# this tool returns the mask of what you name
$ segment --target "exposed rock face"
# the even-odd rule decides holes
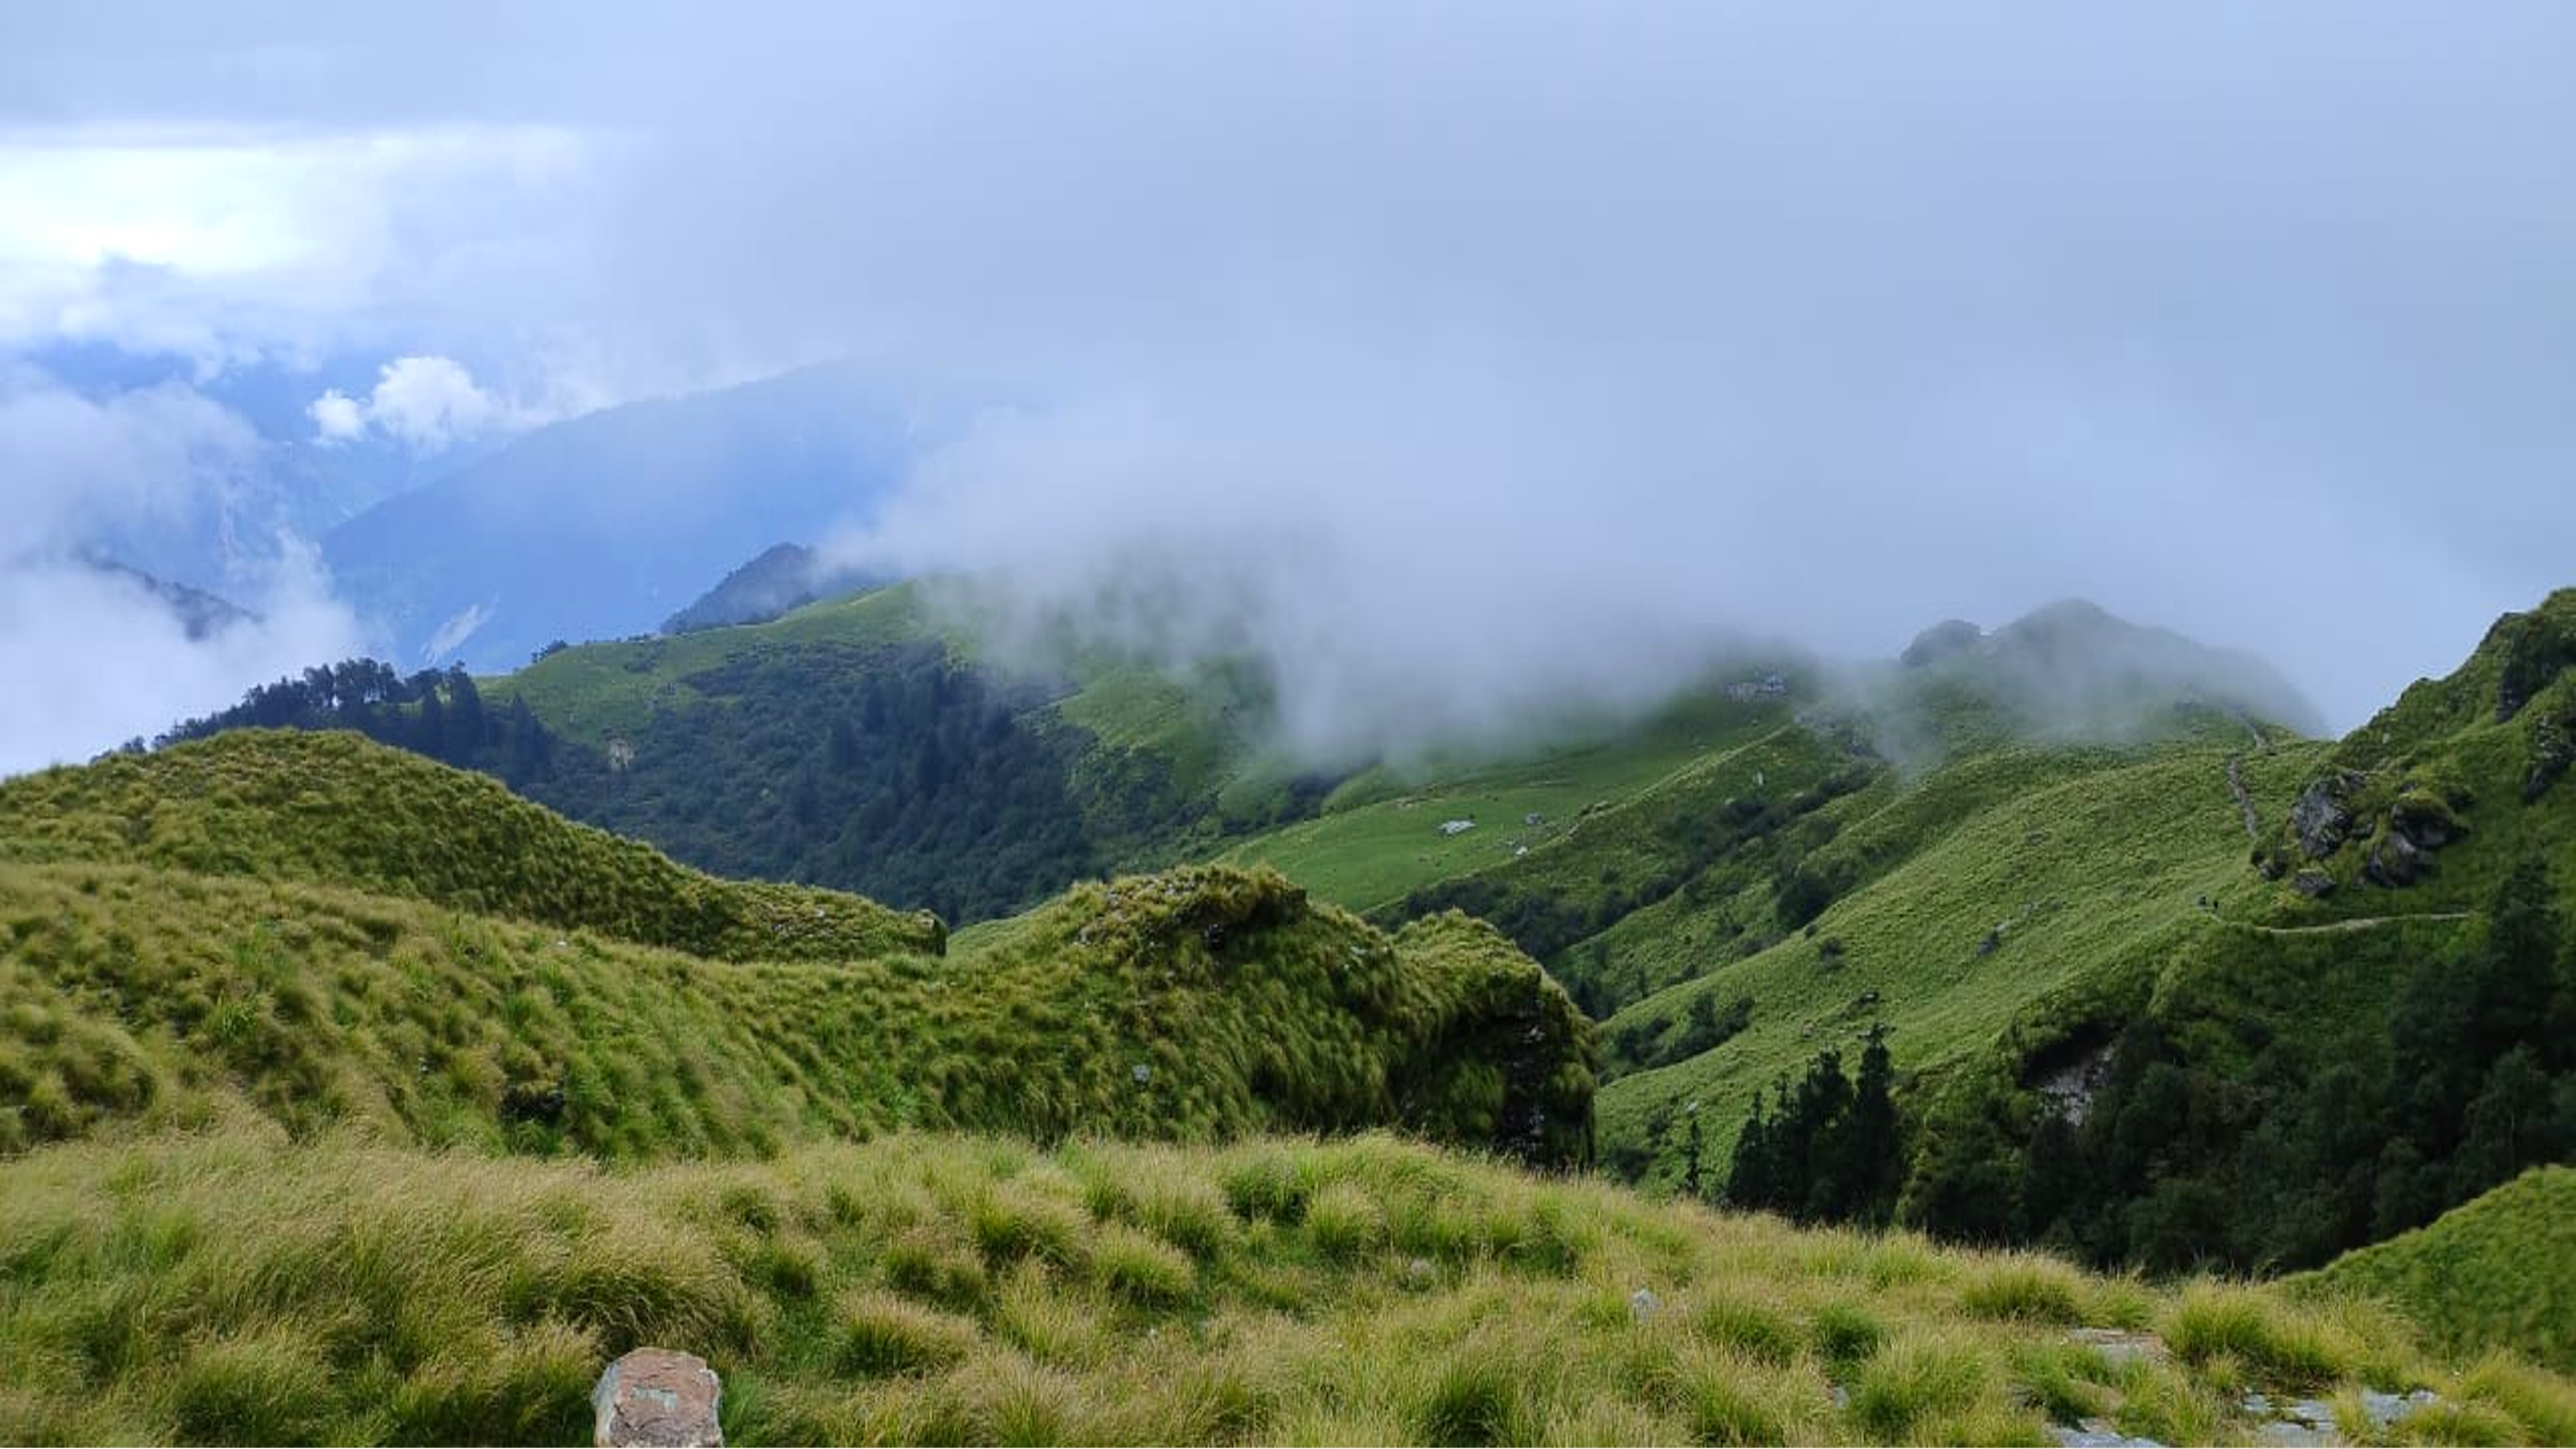
[[[608,1365],[594,1390],[594,1443],[599,1446],[652,1446],[656,1449],[688,1449],[692,1446],[720,1446],[724,1443],[718,1417],[721,1391],[717,1376],[705,1361],[693,1355],[657,1348],[638,1348]]]
[[[2396,889],[2411,886],[2422,874],[2426,864],[2425,853],[2403,832],[2392,829],[2374,847],[2365,866],[2365,875],[2375,884]]]
[[[2292,882],[2294,889],[2311,898],[2320,898],[2332,892],[2337,887],[2334,877],[2322,871],[2302,870],[2296,874]]]
[[[2294,802],[2289,815],[2291,829],[2307,859],[2323,859],[2341,845],[2349,835],[2353,820],[2347,801],[2359,780],[2347,772],[2338,772],[2309,783]]]
[[[2467,828],[2443,801],[2425,792],[2410,791],[2391,806],[2386,830],[2372,850],[2364,871],[2374,883],[2394,887],[2409,886],[2431,869],[2435,851],[2467,833]]]

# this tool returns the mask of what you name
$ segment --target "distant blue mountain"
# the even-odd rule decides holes
[[[421,458],[406,447],[373,438],[332,445],[316,443],[308,405],[328,388],[364,394],[376,378],[376,363],[352,356],[311,365],[256,358],[207,373],[194,358],[168,353],[141,353],[98,342],[60,342],[22,354],[24,360],[61,387],[92,401],[163,386],[182,386],[233,412],[257,434],[257,448],[239,472],[193,494],[183,509],[129,520],[77,541],[84,547],[175,585],[220,592],[259,574],[285,534],[314,541],[381,501],[477,456],[465,447]]]
[[[621,637],[650,632],[719,577],[780,538],[818,538],[842,520],[871,517],[915,448],[906,421],[849,368],[828,365],[716,392],[612,408],[535,431],[444,478],[386,501],[326,535],[323,554],[339,588],[408,668],[460,662],[477,671],[517,667],[549,641]]]

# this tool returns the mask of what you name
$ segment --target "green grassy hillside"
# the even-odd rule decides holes
[[[485,782],[347,737],[243,734],[11,786],[0,828],[0,915],[9,1011],[0,1021],[0,1150],[67,1136],[213,1121],[242,1106],[301,1135],[356,1121],[393,1140],[640,1158],[746,1151],[908,1125],[980,1127],[1050,1137],[1081,1131],[1202,1140],[1253,1131],[1403,1125],[1435,1137],[1560,1162],[1589,1152],[1591,1028],[1533,961],[1463,917],[1417,922],[1392,938],[1305,895],[1273,873],[1198,868],[1086,886],[944,958],[848,933],[825,945],[833,921],[898,919],[852,897],[715,883],[515,801]],[[729,957],[667,951],[601,902],[648,896],[659,878],[721,903],[732,892],[791,902],[802,937],[748,929],[716,938]]]
[[[1879,872],[1801,930],[1738,962],[1679,962],[1695,939],[1725,939],[1742,903],[1728,895],[1621,923],[1605,939],[1614,960],[1641,958],[1649,980],[1692,970],[1688,978],[1631,1004],[1604,1023],[1611,1040],[1662,1028],[1703,997],[1752,1000],[1748,1025],[1718,1048],[1673,1065],[1623,1076],[1603,1091],[1602,1120],[1606,1148],[1623,1161],[1646,1155],[1664,1178],[1680,1171],[1673,1116],[1693,1101],[1708,1118],[1709,1151],[1722,1155],[1757,1092],[1830,1045],[1848,1049],[1872,1022],[1888,1023],[1898,1063],[1922,1092],[1963,1063],[1984,1057],[2017,1020],[2069,998],[2141,997],[2154,972],[2194,941],[2229,929],[2198,902],[2228,893],[2245,875],[2246,834],[2226,783],[2227,751],[2176,745],[2139,752],[2019,750],[1962,763],[1914,784],[1853,801],[1852,821],[1816,852],[1819,869]],[[2245,774],[2259,801],[2285,802],[2304,749],[2251,761]]]
[[[2045,1425],[2094,1415],[2171,1444],[2250,1442],[2243,1395],[2433,1388],[2443,1403],[2398,1425],[2399,1442],[2552,1442],[2576,1430],[2576,1385],[2501,1361],[2459,1371],[2422,1355],[2395,1322],[2351,1304],[2295,1305],[2267,1289],[2091,1278],[2041,1258],[1976,1254],[1655,1205],[1595,1182],[1546,1180],[1380,1138],[1187,1149],[923,1135],[798,1150],[777,1159],[608,1173],[586,1164],[499,1162],[244,1134],[50,1150],[0,1166],[0,1438],[21,1442],[580,1442],[589,1430],[588,1388],[609,1357],[647,1342],[702,1353],[722,1376],[728,1442],[2049,1443]],[[2071,1336],[2077,1325],[2140,1330],[2161,1348],[2119,1364]]]
[[[518,798],[484,777],[443,767],[342,733],[235,732],[213,740],[0,782],[0,858],[28,862],[135,863],[192,872],[336,884],[724,959],[833,959],[942,949],[942,925],[923,913],[898,913],[846,894],[717,879],[677,865],[651,848],[573,823]]]
[[[1740,960],[1745,924],[1782,900],[1742,873],[1634,915],[1591,944],[1616,980],[1671,984],[1609,1018],[1601,1130],[1610,1161],[1670,1184],[1685,1173],[1693,1132],[1718,1168],[1756,1098],[1828,1049],[1850,1062],[1867,1027],[1885,1023],[1911,1121],[1906,1216],[1951,1234],[2051,1242],[2108,1261],[2301,1267],[2412,1226],[2530,1165],[2576,1155],[2576,941],[2560,928],[2576,898],[2576,797],[2551,769],[2576,686],[2559,643],[2576,595],[2559,595],[2534,614],[2505,621],[2451,679],[2417,685],[2396,707],[2342,742],[2298,742],[2240,725],[2116,751],[2047,746],[1978,751],[1836,801],[1816,817],[1833,834],[1803,861],[1839,893],[1815,921]]]
[[[2444,1350],[2461,1355],[2502,1348],[2566,1374],[2576,1374],[2576,1253],[2564,1249],[2571,1234],[2576,1234],[2576,1167],[2539,1168],[2448,1212],[2428,1226],[2347,1255],[2320,1271],[2292,1281],[2380,1299],[2401,1310]]]

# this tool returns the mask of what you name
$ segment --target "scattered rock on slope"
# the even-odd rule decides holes
[[[657,1449],[684,1449],[688,1446],[723,1446],[718,1414],[722,1390],[716,1375],[703,1359],[684,1353],[649,1347],[636,1349],[609,1364],[593,1391],[594,1443],[599,1446],[653,1446]]]
[[[2289,811],[2290,825],[2303,853],[2311,860],[2331,855],[2348,837],[2353,820],[2348,804],[2350,794],[2362,782],[2349,771],[2339,771],[2311,782],[2301,792]]]

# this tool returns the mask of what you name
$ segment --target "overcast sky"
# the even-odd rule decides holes
[[[316,395],[316,430],[427,442],[847,355],[900,384],[995,400],[993,413],[921,465],[907,501],[852,548],[929,569],[1007,565],[1053,588],[1148,554],[1289,606],[1279,629],[1342,651],[1332,687],[1357,694],[1422,680],[1469,708],[1649,677],[1666,640],[1724,624],[1882,656],[1939,616],[1993,623],[2068,594],[2272,659],[2345,727],[2576,569],[2576,6],[2535,5],[834,5],[62,6],[0,0],[0,354],[75,338],[186,352],[208,371],[254,357],[382,356],[388,393]],[[5,480],[59,518],[155,491],[81,467]]]

